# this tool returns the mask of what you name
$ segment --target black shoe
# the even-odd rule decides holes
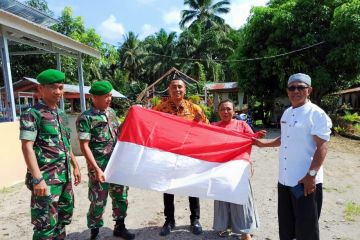
[[[98,239],[99,229],[100,228],[92,228],[91,231],[90,240],[97,240]]]
[[[169,234],[170,234],[171,230],[173,230],[175,227],[175,222],[165,221],[165,222],[159,234],[161,235],[159,236],[165,236]]]
[[[113,232],[113,235],[117,237],[120,237],[126,240],[130,240],[135,239],[135,234],[129,232],[128,229],[126,229],[125,225],[115,225]]]
[[[200,235],[203,232],[202,227],[199,221],[197,220],[196,220],[192,222],[191,225],[191,229],[192,233],[196,235]]]

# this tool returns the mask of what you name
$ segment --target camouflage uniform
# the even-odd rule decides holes
[[[74,202],[74,198],[71,181],[70,154],[70,132],[66,125],[68,120],[64,112],[58,109],[56,110],[51,109],[44,104],[40,102],[33,107],[23,112],[20,118],[20,139],[34,141],[33,147],[42,176],[49,189],[49,196],[35,196],[32,190],[31,203],[31,221],[34,226],[34,232],[33,239],[65,239],[65,225],[70,224],[73,212]],[[31,191],[33,187],[31,173],[28,171],[25,180],[27,186]]]
[[[109,161],[112,152],[116,144],[119,131],[120,124],[113,109],[109,108],[104,111],[100,111],[93,107],[92,108],[82,113],[77,120],[76,126],[80,140],[89,140],[89,146],[98,166],[104,171]],[[128,187],[120,185],[108,183],[101,183],[96,180],[95,174],[95,170],[88,166],[89,174],[88,197],[91,202],[87,216],[87,224],[89,229],[103,227],[103,214],[105,209],[108,193],[112,199],[113,217],[114,221],[122,220],[126,217],[127,205],[128,207],[127,197]]]

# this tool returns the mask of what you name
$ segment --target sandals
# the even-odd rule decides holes
[[[218,236],[221,237],[229,237],[231,234],[231,232],[227,230],[222,231],[218,232]]]
[[[253,234],[238,234],[239,238],[237,239],[242,240],[255,240],[251,237],[253,237]],[[232,234],[230,230],[228,229],[229,230],[220,231],[218,232],[218,236],[224,238],[224,237],[228,237]]]

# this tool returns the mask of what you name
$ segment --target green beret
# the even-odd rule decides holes
[[[49,69],[40,73],[36,78],[39,83],[43,85],[47,84],[62,83],[63,83],[65,79],[65,75],[63,72],[53,69]]]
[[[93,83],[89,91],[89,93],[95,95],[99,96],[107,94],[112,91],[113,88],[110,82],[106,81],[98,81],[94,83]]]

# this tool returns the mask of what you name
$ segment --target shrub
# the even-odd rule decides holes
[[[338,104],[340,96],[338,95],[326,95],[328,96],[324,96],[321,100],[321,106],[326,112],[330,112],[334,110],[338,107]]]
[[[345,110],[345,115],[341,117],[345,122],[350,123],[360,123],[360,117],[357,112],[356,112],[352,114],[350,112],[346,111]]]
[[[214,111],[213,107],[209,107],[203,104],[199,104],[200,107],[206,116],[209,120],[211,122],[214,116]]]
[[[360,136],[360,117],[358,113],[357,112],[353,113],[347,110],[346,110],[341,114],[345,114],[343,115],[336,114],[330,115],[330,116],[333,122],[334,128],[334,130],[338,133],[346,133]]]
[[[360,135],[360,124],[358,123],[354,125],[355,133],[355,134]]]
[[[152,106],[156,106],[156,105],[160,104],[161,100],[161,98],[157,96],[156,96],[154,97],[150,100],[150,101],[152,105]]]
[[[195,104],[199,104],[201,100],[200,96],[198,95],[192,95],[188,97],[188,100],[193,103]]]
[[[334,130],[338,133],[342,133],[346,132],[345,128],[342,127],[338,125],[339,126],[334,127]]]
[[[112,101],[111,107],[115,110],[116,114],[118,117],[126,115],[127,112],[132,103],[131,100],[130,100],[126,98],[113,98]]]

